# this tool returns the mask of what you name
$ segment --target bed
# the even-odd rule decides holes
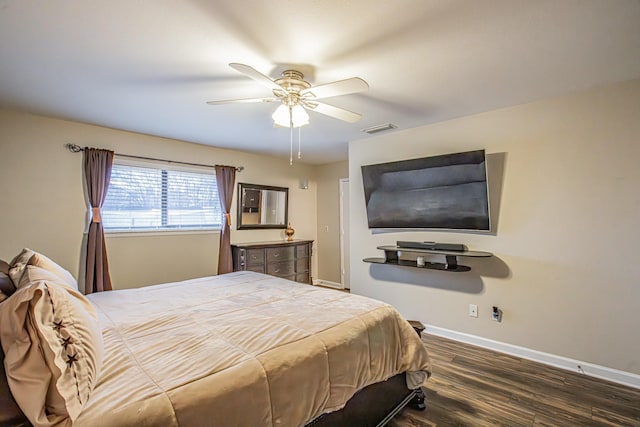
[[[84,354],[80,347],[56,346],[64,363],[57,362],[58,370],[71,370],[70,383],[87,380],[91,387],[72,388],[67,397],[78,402],[66,403],[69,414],[52,417],[45,412],[28,418],[35,425],[111,426],[197,426],[202,425],[255,426],[354,425],[348,410],[363,411],[357,401],[369,406],[368,413],[387,404],[395,411],[407,403],[428,377],[430,372],[429,358],[417,334],[392,306],[382,302],[351,294],[319,288],[253,272],[238,272],[129,290],[91,294],[75,304],[95,319],[99,337]],[[13,300],[18,291],[0,305],[0,336],[7,360],[15,364],[15,350],[5,340],[9,306],[5,303]],[[40,270],[29,279],[33,284],[19,287],[23,294],[31,287],[46,286],[46,293],[54,302],[62,292],[43,281]],[[63,380],[56,378],[56,363],[47,362],[53,374],[49,387]],[[42,329],[56,328],[55,313],[50,321],[42,321]],[[390,402],[375,401],[399,392]],[[65,287],[63,292],[79,298],[71,287]],[[12,386],[10,366],[7,366],[7,376]],[[18,390],[15,400],[25,399]],[[93,357],[95,362],[79,366]]]

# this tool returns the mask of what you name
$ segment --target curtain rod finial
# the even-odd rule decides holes
[[[66,148],[71,152],[76,153],[83,151],[83,148],[75,144],[68,143],[63,146]]]

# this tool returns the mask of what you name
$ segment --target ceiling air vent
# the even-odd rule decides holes
[[[373,134],[393,129],[396,129],[397,127],[396,125],[389,123],[385,123],[387,124],[383,124],[363,129],[361,129],[361,131],[369,134]]]

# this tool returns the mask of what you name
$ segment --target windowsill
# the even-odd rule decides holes
[[[139,230],[135,231],[121,230],[105,230],[105,237],[108,238],[115,237],[113,238],[130,237],[146,237],[163,236],[186,235],[215,234],[219,234],[221,229],[198,229],[194,230],[178,229],[176,230],[151,230],[145,231]]]

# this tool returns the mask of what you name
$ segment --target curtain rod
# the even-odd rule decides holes
[[[183,165],[204,167],[211,168],[215,168],[215,166],[204,164],[185,162],[154,158],[116,153],[117,156],[122,157],[143,160],[159,161],[168,163],[173,164],[178,164]],[[76,153],[84,151],[85,149],[75,144],[68,143],[64,145],[71,153]],[[244,166],[235,167],[238,172],[244,171]]]

